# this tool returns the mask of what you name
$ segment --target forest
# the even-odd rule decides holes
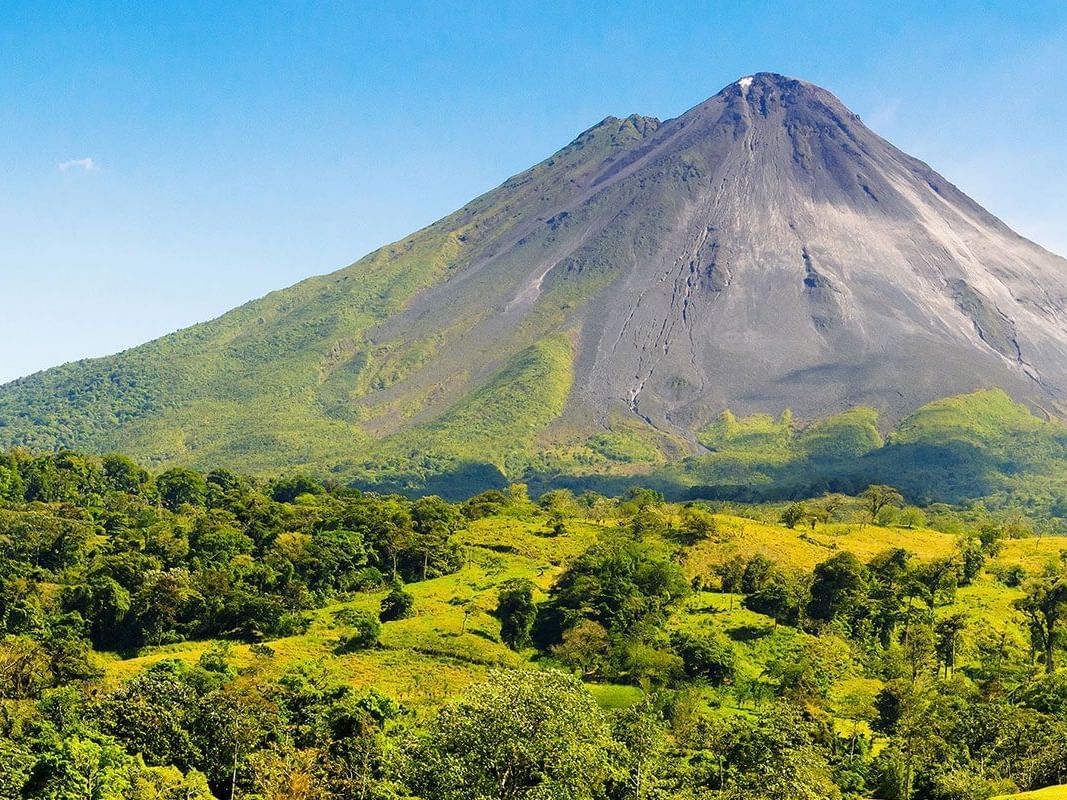
[[[265,478],[176,467],[154,474],[123,455],[0,452],[0,798],[173,800],[293,799],[756,800],[846,798],[985,800],[1067,783],[1067,541],[1049,521],[980,502],[909,504],[913,499],[889,484],[780,502],[666,501],[656,490],[633,488],[620,498],[556,489],[533,498],[522,483],[460,501],[368,493],[305,473]]]

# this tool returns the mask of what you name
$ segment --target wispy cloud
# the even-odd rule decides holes
[[[867,125],[876,131],[892,127],[896,120],[901,107],[901,102],[900,98],[890,98],[883,101],[870,112],[865,115],[865,121]]]
[[[90,156],[85,158],[68,160],[58,164],[58,170],[65,172],[72,169],[79,169],[88,172],[98,171],[98,167]]]

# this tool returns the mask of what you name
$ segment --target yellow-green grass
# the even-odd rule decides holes
[[[1003,795],[993,799],[995,800],[1067,800],[1067,784],[1063,785],[1053,786],[1034,791],[1008,795]]]
[[[994,563],[1005,565],[1019,564],[1025,567],[1031,573],[1039,572],[1051,561],[1058,561],[1061,551],[1067,550],[1067,537],[1058,536],[1013,539],[1006,541],[1003,550],[996,559]]]
[[[408,589],[415,597],[415,617],[383,624],[378,648],[338,656],[333,652],[346,626],[335,618],[338,611],[351,608],[377,612],[384,592],[368,594],[350,602],[335,604],[314,612],[309,630],[301,635],[269,641],[273,656],[257,656],[247,644],[235,644],[232,649],[232,664],[239,669],[255,669],[267,675],[278,675],[299,661],[320,659],[326,667],[357,688],[373,686],[405,701],[436,701],[466,685],[493,667],[516,666],[522,659],[499,641],[499,625],[489,612],[495,603],[496,578],[475,562],[457,574],[409,585]],[[123,660],[106,653],[99,657],[109,679],[115,682],[125,681],[150,665],[171,658],[194,664],[212,643],[200,641],[150,648],[137,657]],[[455,600],[473,600],[474,609],[464,622],[465,610]]]
[[[644,697],[644,692],[639,688],[634,686],[606,683],[593,683],[588,685],[589,690],[602,708],[611,709],[623,709],[635,705]]]
[[[718,533],[687,551],[686,570],[692,575],[706,575],[714,565],[736,556],[747,558],[759,554],[794,569],[809,570],[839,551],[851,551],[864,562],[887,549],[903,547],[924,560],[949,555],[956,548],[956,537],[931,530],[856,524],[820,524],[814,531],[806,526],[793,529],[740,517],[717,515]]]
[[[460,543],[498,557],[511,566],[530,571],[550,573],[558,570],[582,553],[597,537],[612,526],[578,519],[565,520],[565,533],[559,536],[553,535],[550,522],[544,518],[520,519],[505,517],[493,517],[472,522],[457,538]]]

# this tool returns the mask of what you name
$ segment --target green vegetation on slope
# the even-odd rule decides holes
[[[982,497],[995,504],[1021,503],[1034,512],[1057,517],[1067,505],[1067,428],[1056,422],[1044,421],[997,389],[936,401],[921,408],[901,422],[882,442],[876,411],[858,408],[817,422],[797,430],[788,415],[777,421],[763,414],[739,420],[729,413],[700,433],[701,442],[713,452],[667,468],[662,475],[663,486],[688,485],[692,497],[756,500],[811,496],[827,491],[857,492],[870,483],[892,483],[914,500],[955,502]]]
[[[125,451],[156,467],[175,465],[221,466],[258,473],[287,468],[307,468],[322,472],[355,463],[380,439],[383,464],[396,453],[390,435],[405,430],[411,442],[429,428],[449,452],[466,447],[462,409],[485,404],[483,385],[493,372],[508,369],[527,347],[568,331],[567,305],[584,302],[605,280],[575,267],[559,287],[551,280],[543,303],[511,330],[497,328],[488,336],[474,331],[527,280],[528,264],[502,256],[520,239],[538,248],[545,259],[561,244],[557,230],[577,224],[566,216],[545,222],[576,181],[656,128],[654,119],[605,120],[545,161],[516,176],[442,220],[343,269],[267,295],[215,319],[109,357],[64,365],[0,386],[0,447],[22,446],[40,450],[74,447],[100,452]],[[528,441],[530,421],[552,420],[555,416],[535,407],[491,415],[499,423],[483,430],[479,443],[490,443],[486,464],[502,465],[513,440]],[[465,292],[425,306],[406,319],[415,297],[429,288],[445,290],[455,281],[463,281]],[[492,270],[470,269],[500,255]],[[558,408],[557,397],[544,407]]]
[[[154,463],[226,463],[250,469],[336,461],[366,440],[359,428],[324,413],[318,395],[332,373],[359,359],[365,329],[394,313],[412,294],[443,276],[459,256],[460,246],[454,235],[432,230],[410,242],[383,248],[343,271],[311,279],[241,307],[221,317],[112,357],[70,364],[14,382],[0,390],[0,436],[5,444],[41,448],[77,446],[101,450],[120,449],[151,457]],[[246,435],[250,430],[261,431],[258,438]]]
[[[381,441],[374,450],[373,457],[355,467],[356,484],[410,492],[427,487],[439,476],[446,476],[438,490],[446,496],[468,496],[488,486],[505,486],[510,461],[529,457],[537,435],[562,413],[571,388],[572,378],[572,347],[569,337],[561,334],[541,341],[523,351],[473,393],[433,421],[393,435]]]

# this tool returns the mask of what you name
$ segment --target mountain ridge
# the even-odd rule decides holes
[[[348,474],[360,459],[440,463],[445,470],[474,455],[463,441],[448,441],[449,420],[466,419],[470,437],[508,474],[540,451],[606,434],[649,445],[665,459],[703,451],[697,432],[728,408],[742,414],[792,410],[804,421],[862,406],[877,408],[889,426],[928,401],[994,386],[1058,417],[1067,384],[1067,262],[1019,236],[929,167],[874,134],[832,94],[809,83],[769,72],[739,79],[677,118],[607,117],[548,158],[427,227],[336,272],[306,279],[211,320],[106,358],[64,365],[0,386],[0,444],[125,450],[152,463],[227,463],[260,471],[302,466]]]

